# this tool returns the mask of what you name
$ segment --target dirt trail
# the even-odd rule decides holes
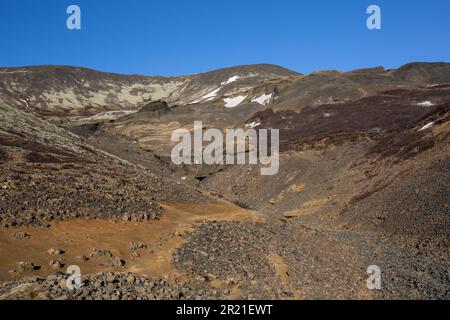
[[[49,228],[30,228],[0,229],[0,281],[10,280],[14,277],[20,277],[33,274],[44,276],[55,273],[49,266],[49,260],[63,258],[65,266],[59,271],[64,271],[67,266],[72,264],[80,266],[83,274],[93,274],[105,271],[127,271],[150,276],[179,277],[183,275],[171,264],[172,252],[184,243],[183,234],[193,230],[195,223],[203,221],[260,221],[264,218],[255,212],[226,204],[212,205],[199,205],[180,203],[166,203],[161,205],[166,210],[159,221],[145,222],[115,222],[103,220],[77,220],[52,223]],[[87,261],[81,261],[76,258],[83,255],[88,257],[94,248],[105,249],[126,261],[125,268],[117,268],[100,265],[104,260],[100,257],[92,257]],[[41,269],[32,272],[24,273],[12,273],[8,271],[16,269],[19,261],[32,262]],[[131,258],[130,242],[144,242],[148,247],[136,251],[141,256]],[[51,256],[46,251],[51,248],[64,249],[63,255]],[[31,236],[27,239],[14,239],[13,234],[18,232],[25,232]]]
[[[294,294],[295,295],[291,298],[297,300],[304,299],[300,292],[293,287],[290,280],[289,267],[286,263],[282,257],[275,252],[271,252],[268,256],[268,259],[270,263],[271,263],[275,270],[277,275],[285,286],[287,286]]]

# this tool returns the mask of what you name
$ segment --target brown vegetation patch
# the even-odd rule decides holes
[[[338,145],[346,142],[369,138],[373,140],[379,140],[385,138],[387,142],[381,142],[379,150],[391,149],[390,154],[399,148],[392,144],[392,138],[419,125],[428,119],[435,119],[440,118],[450,111],[450,88],[402,89],[392,90],[351,102],[335,104],[328,104],[313,108],[307,108],[298,113],[291,111],[274,112],[271,108],[260,112],[246,122],[258,120],[261,124],[261,128],[280,128],[280,141],[282,150],[313,148],[323,148],[331,144]],[[397,144],[404,145],[411,145],[412,149],[419,147],[425,150],[433,145],[428,141],[418,141],[419,137],[424,135],[423,131],[409,136],[401,137]],[[420,104],[425,102],[430,102],[429,106]],[[385,148],[385,143],[390,144],[390,148]],[[410,142],[416,140],[417,146]]]

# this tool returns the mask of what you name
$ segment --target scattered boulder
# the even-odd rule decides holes
[[[32,262],[27,262],[21,261],[17,263],[18,267],[18,272],[24,272],[37,270],[39,268]]]
[[[130,221],[135,222],[141,222],[151,220],[155,220],[159,218],[159,215],[153,212],[152,212],[149,214],[141,212],[137,212],[139,213],[135,213],[129,214],[131,213],[125,213],[122,217],[122,221],[126,222]]]
[[[51,248],[47,250],[47,253],[50,255],[60,255],[64,253],[64,251],[60,249]]]
[[[111,259],[113,266],[118,267],[119,267],[123,268],[125,265],[125,261],[123,260],[119,257],[114,257]]]
[[[204,276],[205,280],[210,282],[216,280],[217,278],[217,277],[211,274],[208,274]]]
[[[130,255],[130,260],[132,260],[140,257],[141,256],[140,253],[136,251],[132,251],[132,253]]]
[[[79,256],[77,256],[76,259],[82,261],[88,261],[89,259],[89,258],[83,255]]]
[[[94,248],[91,253],[90,256],[93,257],[105,257],[112,258],[113,256],[113,255],[109,250],[105,250],[96,248]]]
[[[126,279],[127,283],[130,284],[134,284],[135,280],[136,280],[135,276],[131,275],[129,275]]]
[[[51,260],[49,263],[50,268],[56,270],[58,270],[64,267],[65,264],[61,260],[57,259],[59,260]]]
[[[130,242],[130,250],[134,251],[140,249],[146,249],[147,247],[147,246],[144,242],[138,241],[136,242]]]
[[[24,232],[16,232],[18,233],[13,233],[13,238],[20,240],[24,239],[28,239],[30,236],[30,235]]]

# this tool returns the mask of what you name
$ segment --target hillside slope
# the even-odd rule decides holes
[[[211,201],[199,192],[171,181],[126,161],[106,153],[83,142],[81,138],[65,130],[0,101],[0,160],[1,164],[0,215],[0,226],[45,225],[54,220],[61,220],[84,217],[121,219],[125,216],[139,220],[156,219],[161,211],[157,202],[166,200],[181,201]]]

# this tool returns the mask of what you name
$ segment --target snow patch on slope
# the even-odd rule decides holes
[[[221,83],[222,86],[236,81],[241,77],[239,76],[234,76],[230,77],[227,81]]]
[[[136,113],[136,110],[115,110],[117,111],[112,111],[102,112],[89,117],[83,119],[88,121],[95,120],[113,120],[123,116],[128,115],[134,113]]]
[[[254,122],[249,123],[244,126],[247,128],[254,128],[261,125],[261,123],[253,121]]]
[[[18,99],[22,102],[25,103],[27,109],[28,107],[29,109],[29,104],[27,100],[25,99]]]
[[[217,94],[220,90],[223,87],[220,87],[216,89],[197,99],[192,102],[192,104],[201,103],[199,102],[205,101],[203,102],[209,101],[215,98]]]
[[[426,130],[433,127],[434,123],[435,122],[431,122],[427,124],[417,131],[420,131],[418,132]]]
[[[430,101],[423,101],[425,102],[421,102],[417,104],[417,106],[424,107],[430,107],[435,105]]]
[[[270,100],[272,98],[272,94],[267,94],[269,95],[263,94],[262,95],[258,97],[251,100],[252,102],[256,102],[262,105],[266,105]]]
[[[245,100],[247,96],[238,96],[231,98],[226,98],[222,100],[225,102],[225,107],[230,108],[231,108],[235,107],[239,105]]]

